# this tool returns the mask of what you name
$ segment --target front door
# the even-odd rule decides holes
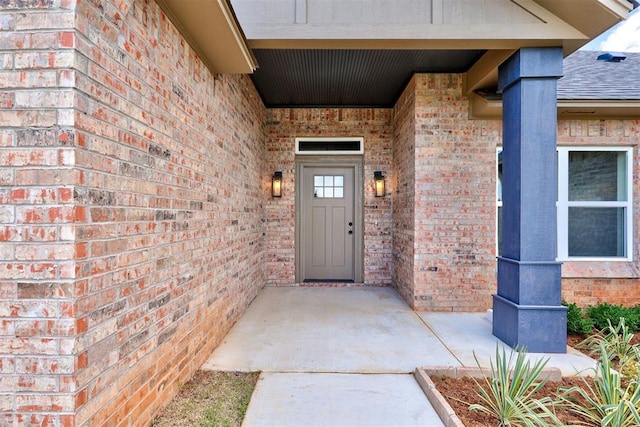
[[[303,167],[301,188],[302,210],[300,226],[301,235],[303,280],[307,282],[320,281],[353,281],[355,273],[354,260],[355,220],[354,213],[355,167],[327,167]]]

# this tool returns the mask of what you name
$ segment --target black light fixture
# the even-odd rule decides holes
[[[381,171],[375,171],[374,174],[374,179],[375,197],[383,197],[386,195],[385,186],[385,178]]]
[[[271,184],[271,191],[272,197],[282,197],[282,182],[283,176],[282,171],[276,171],[272,177]]]

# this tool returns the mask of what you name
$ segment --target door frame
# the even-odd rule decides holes
[[[295,198],[295,283],[302,283],[304,279],[304,259],[305,249],[302,243],[302,232],[301,228],[302,218],[302,179],[305,168],[329,167],[336,167],[353,168],[354,172],[354,244],[353,260],[354,264],[354,283],[363,283],[364,259],[364,213],[363,156],[335,155],[305,155],[296,157]]]

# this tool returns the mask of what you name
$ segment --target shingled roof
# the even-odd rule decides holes
[[[588,51],[577,51],[564,59],[564,77],[558,81],[558,100],[640,100],[640,53],[623,53],[627,58],[619,62],[610,62],[597,60],[598,56],[610,52]]]

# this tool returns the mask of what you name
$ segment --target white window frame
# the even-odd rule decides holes
[[[496,229],[495,242],[495,252],[496,256],[500,256],[500,244],[498,232],[498,226],[499,218],[498,211],[503,207],[502,192],[501,184],[499,174],[499,156],[502,151],[503,153],[503,147],[499,145],[496,149],[496,165],[495,169],[496,183],[496,194],[495,198],[496,202],[496,216],[495,225]]]
[[[557,148],[558,158],[558,189],[557,212],[557,235],[558,251],[557,260],[562,261],[633,261],[633,151],[631,147],[585,146],[566,146]],[[591,151],[626,152],[626,201],[595,201],[591,202],[577,201],[569,201],[568,179],[569,151]],[[569,257],[568,252],[568,215],[570,207],[612,207],[625,209],[625,257]]]
[[[364,137],[295,137],[295,154],[298,155],[362,155],[364,152]],[[305,141],[314,141],[327,142],[342,141],[359,142],[359,150],[326,151],[300,151],[300,143]]]

